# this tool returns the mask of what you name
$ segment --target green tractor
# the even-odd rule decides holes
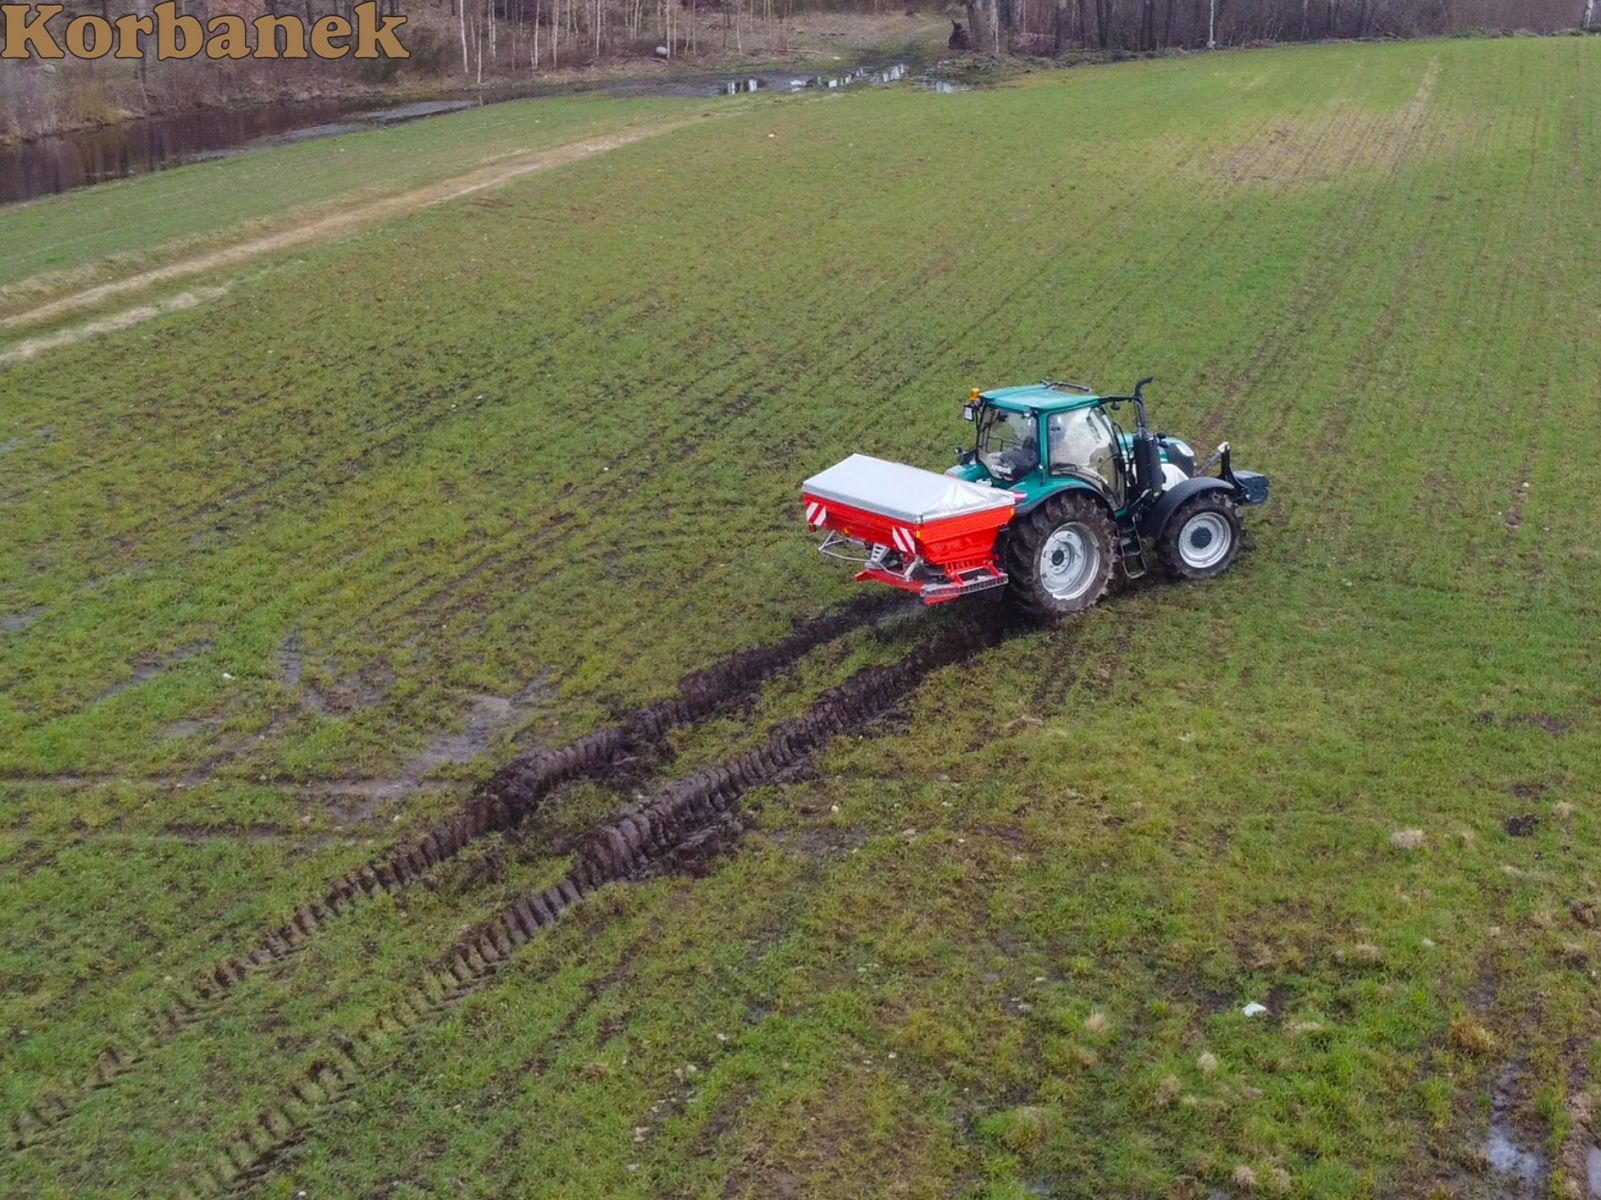
[[[1102,396],[1081,385],[1060,381],[972,393],[962,415],[977,427],[972,447],[956,447],[957,463],[942,475],[857,454],[805,482],[808,523],[828,532],[821,551],[862,564],[858,577],[912,591],[931,604],[1004,586],[1023,608],[1042,616],[1059,616],[1087,609],[1105,594],[1119,566],[1130,580],[1148,573],[1153,559],[1175,577],[1206,579],[1228,570],[1240,553],[1243,532],[1238,508],[1267,501],[1268,477],[1232,467],[1226,442],[1202,465],[1184,440],[1148,428],[1143,393],[1148,377],[1128,396]],[[1134,430],[1126,433],[1116,419],[1126,403],[1134,408]]]

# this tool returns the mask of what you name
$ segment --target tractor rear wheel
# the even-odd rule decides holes
[[[1159,556],[1171,575],[1184,579],[1205,579],[1221,574],[1236,561],[1242,545],[1242,526],[1234,501],[1222,491],[1208,491],[1181,505],[1168,521],[1159,539]]]
[[[1102,504],[1085,492],[1070,492],[1052,498],[1016,522],[1010,532],[1006,554],[1010,593],[1021,607],[1039,617],[1059,617],[1087,609],[1099,600],[1109,586],[1115,561],[1116,526]]]

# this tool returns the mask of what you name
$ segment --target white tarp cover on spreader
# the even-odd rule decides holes
[[[857,453],[804,481],[804,494],[916,524],[1008,506],[1016,502],[1009,490],[983,486],[909,465],[895,463]]]

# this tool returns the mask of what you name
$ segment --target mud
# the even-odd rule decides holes
[[[323,795],[343,798],[345,802],[329,811],[339,824],[363,824],[375,820],[381,808],[427,786],[450,787],[451,781],[429,779],[440,768],[465,765],[490,752],[495,738],[525,717],[548,689],[541,681],[510,697],[482,694],[473,696],[461,730],[440,733],[404,765],[400,774],[392,777],[339,780],[320,789]]]
[[[1540,1149],[1538,1139],[1524,1134],[1517,1125],[1517,1071],[1510,1065],[1502,1070],[1493,1091],[1490,1121],[1484,1151],[1490,1170],[1502,1179],[1506,1200],[1536,1200],[1547,1192],[1545,1185],[1550,1173],[1550,1163]]]
[[[572,878],[587,887],[659,871],[662,860],[723,820],[747,790],[772,781],[836,736],[889,715],[904,697],[933,670],[965,660],[980,649],[997,644],[1018,626],[998,619],[957,628],[893,666],[866,669],[823,697],[805,715],[776,726],[763,745],[716,768],[700,772],[665,793],[635,803],[595,831],[581,848]]]
[[[278,669],[276,675],[277,682],[283,687],[293,689],[299,685],[304,670],[304,654],[300,637],[298,632],[292,632],[284,638],[277,653]]]
[[[488,752],[494,735],[507,727],[528,711],[543,689],[532,688],[512,697],[484,694],[474,696],[462,730],[444,733],[433,739],[428,746],[409,763],[405,774],[421,778],[440,766],[468,763]]]
[[[89,701],[91,706],[105,702],[127,690],[152,679],[166,671],[209,650],[212,646],[206,640],[181,647],[161,659],[136,661],[132,666],[129,677],[102,690]]]
[[[720,859],[734,848],[744,832],[744,820],[734,813],[724,813],[702,828],[696,830],[658,858],[647,862],[636,878],[649,878],[668,875],[685,875],[696,878],[705,877],[714,871]]]
[[[185,718],[166,724],[157,735],[164,741],[178,740],[199,735],[206,732],[213,727],[212,723],[204,720],[192,718]]]
[[[1023,621],[992,619],[954,628],[892,666],[866,668],[818,700],[805,715],[776,726],[762,746],[621,810],[592,830],[568,876],[555,886],[520,896],[491,921],[467,933],[451,954],[395,1005],[354,1034],[339,1041],[286,1091],[192,1174],[178,1195],[184,1199],[237,1194],[260,1183],[288,1150],[297,1145],[325,1107],[353,1091],[368,1072],[386,1061],[392,1041],[437,1020],[450,1005],[481,987],[526,943],[556,923],[567,909],[610,884],[701,867],[740,829],[738,802],[749,789],[768,783],[839,734],[860,730],[891,711],[934,671],[961,662],[1031,626]],[[504,804],[533,778],[528,772],[507,771],[508,780],[493,802]],[[775,647],[748,655],[747,666],[755,670],[779,650]],[[686,680],[685,695],[667,705],[690,703],[692,695]],[[658,713],[675,711],[670,707],[651,706]]]
[[[823,645],[906,606],[896,598],[867,597],[804,623],[776,643],[730,656],[712,668],[683,678],[677,696],[635,709],[620,720],[559,749],[517,759],[499,772],[452,817],[433,825],[414,841],[389,851],[326,885],[320,897],[301,906],[282,924],[264,932],[250,949],[219,963],[172,1000],[138,1042],[107,1047],[86,1079],[47,1094],[11,1119],[12,1149],[21,1150],[37,1143],[74,1113],[83,1100],[135,1068],[152,1050],[186,1031],[224,1000],[240,980],[257,969],[297,952],[325,925],[370,896],[404,889],[488,834],[509,830],[531,816],[551,792],[563,784],[606,772],[616,760],[663,744],[672,728],[701,722],[756,694],[765,683]]]
[[[1535,713],[1524,716],[1522,720],[1527,723],[1555,736],[1563,736],[1570,731],[1574,723],[1572,719],[1561,717],[1546,713]]]
[[[26,628],[37,620],[45,611],[43,606],[36,607],[0,617],[0,632],[17,632]]]

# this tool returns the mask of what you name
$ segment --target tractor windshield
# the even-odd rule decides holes
[[[1039,465],[1039,445],[1035,418],[1031,414],[1011,412],[993,407],[986,407],[982,416],[978,439],[977,453],[979,461],[993,477],[1005,483],[1013,482]]]

